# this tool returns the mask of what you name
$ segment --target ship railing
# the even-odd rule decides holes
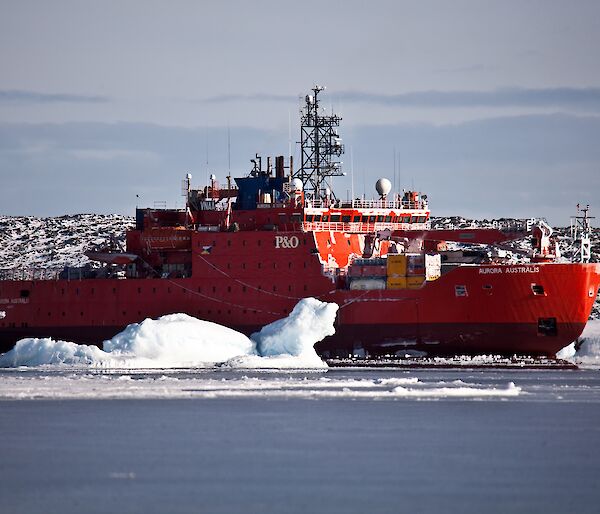
[[[427,209],[428,205],[426,201],[414,201],[374,200],[369,200],[357,199],[349,201],[335,200],[322,200],[307,200],[305,208],[319,208],[352,209],[378,209],[401,210],[408,210]]]
[[[10,269],[0,269],[0,280],[5,281],[13,280],[17,281],[26,280],[24,281],[43,280],[57,280],[62,269],[60,270],[49,268],[12,268]]]
[[[302,230],[306,232],[315,231],[327,231],[357,233],[372,233],[383,230],[402,231],[406,231],[429,230],[431,226],[430,222],[422,223],[387,223],[383,222],[377,223],[357,223],[351,222],[347,223],[341,222],[302,222]]]

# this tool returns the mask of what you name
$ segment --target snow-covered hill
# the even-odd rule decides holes
[[[91,246],[103,244],[113,238],[124,243],[126,230],[134,225],[134,219],[128,216],[116,215],[79,214],[45,218],[31,217],[14,217],[0,215],[0,271],[4,270],[30,268],[60,271],[66,266],[81,266],[90,262],[82,253]],[[490,227],[505,223],[510,223],[517,220],[473,220],[460,217],[432,218],[432,228],[467,227]],[[563,255],[569,257],[569,228],[555,228],[560,235],[560,244]],[[598,261],[600,257],[600,229],[594,229],[592,240],[593,260]],[[513,243],[514,247],[520,250],[528,250],[530,246],[529,238]],[[600,318],[600,300],[596,300],[592,318]]]
[[[112,235],[124,243],[126,229],[134,225],[134,218],[118,215],[79,214],[45,218],[0,216],[0,269],[27,268],[62,270],[66,266],[82,266],[90,261],[82,253],[91,246],[102,244],[109,241]]]

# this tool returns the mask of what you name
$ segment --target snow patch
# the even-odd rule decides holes
[[[56,365],[88,366],[106,368],[177,368],[213,366],[217,364],[234,368],[320,368],[327,367],[314,350],[314,344],[335,331],[333,325],[338,306],[307,297],[298,303],[288,317],[271,323],[250,338],[234,330],[211,322],[200,320],[185,314],[173,314],[132,324],[103,344],[104,350],[92,346],[75,344],[71,342],[32,338],[20,340],[12,350],[0,356],[0,367]]]

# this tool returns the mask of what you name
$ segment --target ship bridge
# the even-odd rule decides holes
[[[364,200],[360,199],[344,202],[338,200],[330,203],[325,201],[306,202],[302,227],[303,231],[328,231],[362,233],[372,233],[383,229],[396,230],[428,230],[430,226],[429,218],[430,214],[426,200],[416,193],[407,191],[402,199],[390,200],[383,199],[377,200]]]

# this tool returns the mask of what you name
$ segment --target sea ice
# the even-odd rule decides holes
[[[19,340],[12,350],[0,356],[0,367],[36,366],[61,364],[116,368],[174,368],[211,366],[218,364],[238,368],[318,368],[327,367],[316,353],[313,346],[324,337],[335,332],[333,325],[338,306],[334,304],[322,302],[313,298],[305,298],[299,302],[287,317],[264,327],[250,338],[239,332],[211,322],[200,320],[184,314],[173,314],[132,324],[111,339],[104,342],[104,351],[94,346],[80,345],[71,342],[32,338]]]
[[[0,367],[37,366],[43,365],[66,364],[85,364],[90,365],[103,359],[106,354],[96,346],[81,345],[70,342],[62,341],[55,341],[49,338],[30,338],[20,340],[12,350],[6,353],[0,355]]]

